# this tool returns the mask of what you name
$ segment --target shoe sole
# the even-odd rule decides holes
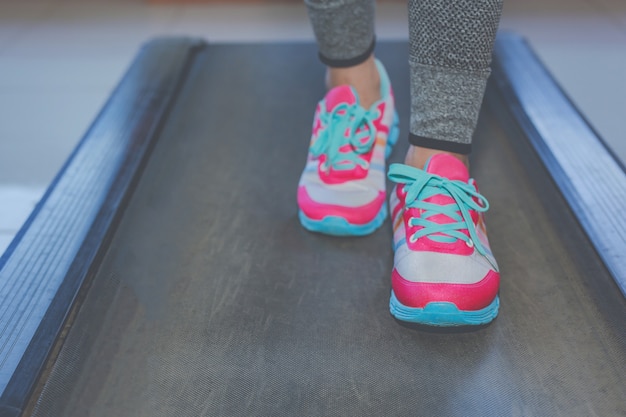
[[[315,220],[308,217],[299,209],[299,219],[303,227],[310,231],[336,236],[364,236],[372,233],[383,224],[388,212],[386,203],[385,202],[373,220],[365,224],[353,224],[344,218],[337,216],[326,216],[320,220]],[[394,118],[390,129],[385,151],[385,160],[389,157],[396,142],[397,142],[399,134],[399,118],[397,112],[394,112]]]
[[[391,314],[398,320],[408,322],[421,324],[431,326],[445,327],[460,326],[475,326],[487,324],[494,320],[498,313],[499,305],[499,298],[497,295],[490,305],[480,310],[470,311],[459,310],[456,305],[450,302],[430,302],[423,308],[416,308],[403,305],[396,297],[392,289],[389,306]]]
[[[309,219],[300,209],[299,214],[299,219],[303,227],[310,231],[336,236],[364,236],[372,233],[382,225],[387,216],[387,205],[385,202],[373,220],[367,223],[359,225],[350,223],[344,218],[337,216],[326,216],[320,220]]]

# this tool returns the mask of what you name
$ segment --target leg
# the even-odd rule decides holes
[[[411,146],[406,158],[406,163],[421,168],[429,157],[438,152],[449,152],[468,165],[467,155],[471,152],[471,142],[490,69],[491,56],[502,7],[502,0],[410,0],[409,5],[411,92],[411,113],[409,141]]]
[[[387,212],[385,186],[385,159],[397,137],[397,120],[391,86],[383,65],[374,58],[374,0],[305,0],[318,42],[321,61],[327,65],[327,86],[329,90],[316,109],[307,163],[300,179],[298,190],[299,219],[307,230],[336,235],[363,235],[371,233],[383,223]]]
[[[389,178],[398,183],[391,196],[391,207],[393,215],[395,256],[390,307],[392,314],[400,320],[439,326],[477,325],[488,323],[496,317],[499,305],[498,290],[500,277],[497,264],[490,250],[482,215],[488,208],[487,200],[479,194],[474,180],[469,178],[467,156],[471,149],[471,142],[489,73],[490,59],[501,9],[501,0],[409,0],[411,92],[410,148],[405,159],[406,165],[395,164],[390,167]]]
[[[305,0],[311,23],[318,43],[320,60],[327,66],[326,82],[328,89],[341,85],[352,85],[358,93],[362,106],[368,108],[380,98],[380,81],[374,58],[375,35],[374,28],[375,0]]]

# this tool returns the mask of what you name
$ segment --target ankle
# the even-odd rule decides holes
[[[327,68],[326,79],[327,88],[330,89],[342,85],[350,85],[355,89],[359,97],[360,105],[368,110],[377,100],[381,99],[380,88],[381,82],[373,53],[366,61],[355,66],[344,68]]]
[[[462,161],[469,171],[469,159],[468,155],[460,154],[427,148],[420,147],[411,145],[406,155],[405,160],[405,164],[421,169],[423,169],[428,159],[433,155],[443,153],[451,155]]]

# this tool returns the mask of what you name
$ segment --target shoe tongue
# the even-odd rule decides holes
[[[330,90],[326,95],[325,99],[326,107],[326,111],[329,112],[339,104],[346,103],[350,105],[358,103],[358,101],[356,93],[352,87],[348,85],[341,85]]]
[[[435,154],[426,162],[425,171],[451,180],[456,180],[468,182],[469,178],[469,174],[465,165],[455,157],[447,154]],[[453,197],[447,193],[442,193],[431,196],[424,201],[439,205],[446,205],[455,203]],[[437,214],[428,219],[434,223],[443,224],[454,222],[453,219],[444,214]]]
[[[444,154],[435,154],[427,161],[425,169],[426,172],[433,174],[452,180],[458,180],[467,183],[469,179],[469,173],[465,165],[458,159],[452,155]]]

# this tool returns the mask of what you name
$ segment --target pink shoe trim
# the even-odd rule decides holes
[[[376,129],[377,133],[384,133],[388,135],[390,131],[390,125],[386,125],[382,122],[383,118],[383,114],[385,113],[386,107],[386,103],[384,102],[380,102],[377,107],[378,110],[380,114],[380,117],[379,117],[373,122]],[[392,96],[393,98],[393,93]]]
[[[352,105],[356,103],[356,91],[351,87],[347,85],[341,85],[331,89],[326,95],[324,99],[325,107],[326,111],[330,112],[338,105],[345,103],[349,105]]]
[[[300,186],[298,189],[297,199],[299,207],[307,217],[313,220],[321,220],[325,217],[330,216],[335,216],[343,218],[351,224],[356,225],[361,225],[371,222],[378,214],[385,201],[385,192],[381,191],[373,201],[365,205],[357,207],[348,207],[339,205],[323,204],[316,202],[309,196],[305,186]]]
[[[429,238],[428,236],[424,236],[412,242],[407,238],[407,246],[413,251],[429,251],[434,252],[468,256],[472,254],[475,249],[470,247],[463,241],[459,240],[453,243],[438,242]],[[419,209],[410,208],[403,213],[403,220],[407,236],[411,236],[422,228],[418,226],[408,226],[408,222],[412,216],[417,217],[421,214]],[[465,230],[461,232],[469,236],[469,232]],[[441,224],[450,221],[440,221]],[[433,218],[438,216],[433,216]]]
[[[466,311],[479,310],[485,308],[495,299],[499,288],[500,274],[494,271],[490,271],[482,280],[474,284],[460,284],[417,282],[408,281],[401,276],[394,267],[392,274],[392,288],[398,300],[404,305],[408,307],[423,308],[430,302],[450,302],[455,304],[458,309]]]
[[[318,175],[321,181],[329,185],[338,184],[361,179],[366,178],[368,174],[368,170],[356,165],[353,169],[343,170],[331,168],[327,170],[323,169],[326,159],[325,155],[321,155],[318,164]],[[376,145],[380,143],[385,147],[390,128],[382,122],[387,107],[385,101],[381,101],[377,106],[380,115],[373,122],[375,129],[375,139],[374,143],[369,151],[359,156],[370,165],[372,161],[373,152]],[[343,103],[352,104],[356,103],[355,93],[351,87],[347,86],[340,86],[329,91],[325,99],[325,107],[327,112],[331,112],[335,106]],[[318,103],[314,118],[313,129],[311,143],[316,139],[322,128],[319,116],[321,108]],[[352,145],[347,144],[338,149],[343,153],[352,152]],[[381,137],[386,138],[381,141]]]
[[[319,160],[318,167],[318,175],[321,181],[326,184],[333,185],[366,178],[368,174],[368,170],[364,169],[360,166],[356,166],[355,168],[348,170],[338,170],[331,168],[327,171],[322,170],[322,167],[326,159],[325,155],[322,155]],[[372,150],[365,154],[360,157],[370,164],[372,157],[374,148],[372,146]]]
[[[404,195],[401,191],[401,186],[395,186],[392,192],[393,192],[397,195],[398,200],[397,204],[393,207],[390,207],[392,211],[391,218],[393,220],[395,220],[399,212],[403,209],[404,205]]]

